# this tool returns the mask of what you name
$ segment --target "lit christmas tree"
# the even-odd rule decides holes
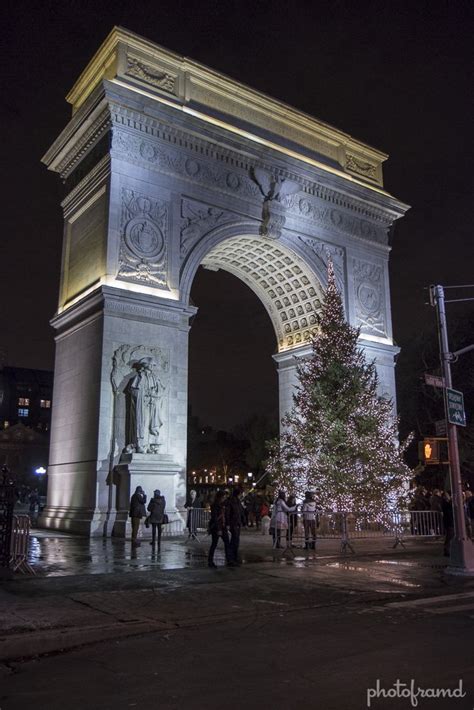
[[[271,442],[267,469],[277,486],[300,496],[309,489],[318,491],[318,501],[322,508],[339,512],[363,512],[377,517],[384,511],[399,506],[412,473],[403,460],[403,453],[409,441],[400,446],[397,432],[398,422],[393,414],[391,401],[377,396],[377,373],[373,362],[368,363],[363,352],[358,346],[359,330],[347,324],[340,295],[336,285],[332,263],[328,268],[328,283],[318,331],[313,339],[311,357],[300,360],[297,367],[299,382],[292,410],[284,417],[281,439]]]

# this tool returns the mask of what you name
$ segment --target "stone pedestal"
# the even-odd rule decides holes
[[[166,509],[170,522],[177,521],[182,524],[182,519],[175,505],[177,488],[181,466],[173,462],[172,456],[164,454],[143,454],[132,453],[128,454],[122,454],[120,462],[114,469],[114,482],[117,488],[117,511],[112,535],[118,537],[129,537],[131,533],[131,527],[129,515],[130,498],[137,486],[141,486],[147,495],[147,505],[153,495],[154,490],[159,489],[166,500]]]

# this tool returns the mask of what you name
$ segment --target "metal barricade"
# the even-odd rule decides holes
[[[28,515],[14,515],[13,518],[10,553],[10,568],[14,571],[31,574],[35,574],[34,570],[28,562],[29,532],[30,534],[30,519]]]
[[[199,542],[199,533],[207,532],[210,518],[210,511],[202,508],[191,508],[191,507],[187,509],[188,511],[186,525],[188,532],[188,536],[187,541],[195,540]]]
[[[372,515],[360,513],[341,513],[330,511],[318,511],[313,515],[297,511],[280,516],[280,522],[273,518],[271,525],[273,547],[287,550],[292,548],[315,549],[318,539],[341,539],[341,551],[355,551],[350,541],[376,539],[383,537],[391,537],[394,541],[393,547],[404,546],[405,537],[437,537],[444,534],[442,514],[437,511],[393,511]]]
[[[409,521],[406,521],[407,533],[413,536],[431,537],[444,535],[444,527],[442,513],[437,511],[409,511]]]

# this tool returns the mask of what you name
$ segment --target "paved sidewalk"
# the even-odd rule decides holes
[[[268,541],[250,533],[244,533],[242,544],[243,565],[239,568],[225,568],[222,551],[216,561],[220,566],[215,571],[206,566],[207,544],[180,540],[164,540],[161,555],[153,555],[145,543],[132,556],[129,543],[37,533],[32,540],[30,560],[39,571],[36,577],[18,577],[0,584],[0,661],[10,661],[59,651],[99,641],[205,624],[221,619],[241,618],[258,612],[269,614],[361,600],[365,603],[404,600],[407,596],[434,593],[441,588],[474,589],[474,581],[444,576],[446,561],[441,555],[441,542],[426,541],[407,544],[407,548],[393,549],[388,539],[361,540],[357,542],[355,555],[341,555],[338,540],[322,540],[313,554],[297,548],[290,551],[273,550]]]

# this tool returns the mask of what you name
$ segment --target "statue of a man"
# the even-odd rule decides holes
[[[130,400],[129,439],[129,445],[133,446],[137,453],[153,453],[157,448],[159,432],[162,422],[159,411],[160,395],[160,383],[153,370],[156,363],[152,357],[143,357],[135,365],[137,372],[130,382],[129,387]]]

